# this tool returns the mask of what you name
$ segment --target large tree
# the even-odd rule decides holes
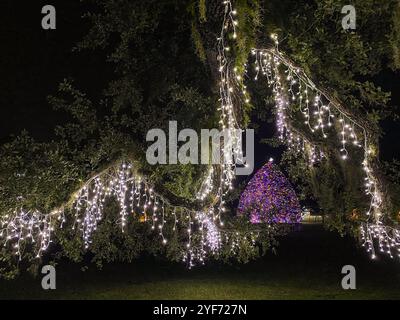
[[[92,176],[109,168],[122,159],[134,159],[139,171],[149,179],[159,192],[178,205],[198,209],[196,195],[205,177],[207,166],[181,165],[151,166],[145,161],[146,133],[151,128],[167,128],[169,120],[177,120],[180,128],[190,127],[195,129],[218,127],[219,89],[218,54],[215,41],[220,35],[225,6],[220,0],[163,1],[95,0],[89,2],[90,11],[84,16],[91,23],[87,34],[75,47],[77,54],[89,51],[91,55],[106,57],[103,63],[114,71],[106,80],[106,88],[97,101],[90,99],[83,88],[76,88],[73,81],[64,81],[48,100],[54,108],[72,120],[55,128],[57,138],[52,141],[35,141],[24,133],[1,148],[0,210],[2,216],[19,207],[49,211],[70,200],[71,195]],[[358,27],[354,32],[344,31],[341,26],[342,1],[282,1],[238,0],[234,2],[238,15],[238,40],[233,42],[231,56],[238,73],[244,73],[244,68],[253,47],[270,47],[273,43],[268,35],[276,32],[280,40],[280,49],[320,85],[329,89],[333,96],[345,102],[352,114],[369,125],[376,147],[381,136],[380,120],[394,116],[393,110],[386,108],[390,95],[373,83],[377,75],[388,67],[399,68],[399,3],[393,0],[378,1],[368,0],[356,1]],[[318,166],[309,167],[303,158],[294,157],[290,151],[283,156],[288,172],[304,197],[314,197],[324,212],[332,215],[335,227],[342,230],[347,224],[345,217],[350,211],[363,206],[365,198],[361,191],[359,182],[362,178],[357,155],[345,167],[336,156]],[[178,259],[183,245],[179,235],[171,236],[171,245],[166,247],[154,239],[157,235],[137,221],[129,223],[129,232],[121,234],[113,223],[116,219],[116,204],[111,201],[107,206],[107,214],[94,235],[91,251],[94,255],[93,260],[100,265],[105,261],[131,260],[145,250],[157,254],[161,251],[173,259]],[[236,97],[239,125],[256,127],[260,121],[273,116],[272,92],[264,84],[245,82],[252,97],[251,103]],[[62,252],[76,261],[82,260],[84,252],[81,239],[68,229],[57,230],[55,240],[59,246],[55,256]],[[258,251],[244,245],[238,256],[244,261],[257,255]],[[324,151],[332,154],[338,143],[333,139],[324,142]],[[5,263],[14,260],[4,247],[1,258]],[[248,229],[246,222],[240,221],[232,226],[239,229]],[[31,262],[35,258],[26,251],[25,257]],[[228,258],[233,254],[228,250],[221,257]],[[394,201],[390,212],[399,211]],[[266,239],[265,246],[274,242],[270,239]]]

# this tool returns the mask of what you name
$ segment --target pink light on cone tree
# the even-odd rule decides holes
[[[298,223],[301,219],[301,209],[299,201],[295,192],[290,183],[282,173],[276,169],[272,162],[268,162],[258,171],[250,181],[241,196],[237,212],[241,215],[245,214],[249,216],[252,223]]]

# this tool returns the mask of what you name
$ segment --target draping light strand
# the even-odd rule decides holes
[[[221,33],[218,39],[218,55],[220,78],[221,127],[228,136],[222,149],[221,173],[219,177],[211,167],[196,197],[199,201],[204,201],[213,190],[213,183],[216,179],[220,179],[215,196],[219,202],[215,210],[213,204],[199,212],[178,206],[173,206],[161,196],[155,193],[145,180],[133,172],[131,164],[123,163],[118,167],[112,167],[90,179],[73,197],[72,204],[67,204],[49,214],[43,214],[38,211],[29,211],[22,208],[9,215],[4,216],[1,220],[0,238],[5,238],[5,246],[13,244],[16,256],[22,257],[22,248],[29,243],[36,247],[36,253],[38,258],[47,250],[51,242],[53,232],[57,226],[62,228],[66,221],[64,211],[69,210],[73,211],[74,221],[72,229],[80,231],[86,250],[91,246],[93,234],[104,217],[104,206],[110,198],[116,199],[119,205],[119,218],[117,222],[124,233],[130,213],[140,213],[144,221],[150,222],[152,231],[157,229],[164,245],[168,242],[163,231],[167,222],[166,215],[166,206],[168,206],[173,220],[173,231],[177,230],[180,225],[187,229],[187,237],[186,252],[182,255],[191,268],[197,260],[203,264],[208,251],[212,254],[218,254],[224,239],[225,242],[232,241],[232,247],[236,247],[242,234],[236,232],[234,236],[222,235],[230,232],[219,228],[224,225],[221,219],[221,214],[226,210],[224,197],[233,187],[235,162],[231,161],[241,155],[240,138],[235,134],[235,129],[239,128],[233,107],[233,96],[235,81],[231,81],[231,62],[227,55],[230,50],[228,43],[227,34],[233,29],[232,39],[236,39],[238,22],[235,18],[237,12],[233,8],[231,1],[223,1],[225,11]],[[251,244],[255,243],[255,235],[251,232]],[[200,238],[200,243],[195,239]]]
[[[298,136],[292,136],[289,111],[293,110],[292,106],[298,106],[304,118],[304,124],[308,127],[312,134],[319,132],[323,140],[328,137],[328,129],[333,126],[340,128],[340,153],[343,160],[349,159],[348,143],[352,143],[355,147],[364,148],[364,157],[362,164],[366,173],[365,184],[365,193],[371,197],[370,209],[366,212],[367,216],[373,215],[373,220],[379,224],[381,217],[381,212],[380,208],[382,201],[381,193],[378,186],[378,182],[371,167],[371,147],[368,140],[367,129],[351,116],[345,110],[339,103],[335,101],[324,91],[318,88],[303,71],[286,58],[276,47],[268,49],[255,49],[251,52],[255,55],[256,80],[260,74],[266,76],[268,83],[272,88],[276,102],[278,131],[281,139],[287,139],[292,148],[294,139],[305,139]],[[312,151],[312,158],[316,157]],[[279,71],[284,68],[284,72]]]
[[[230,40],[228,37],[231,34],[233,41],[238,37],[237,29],[238,25],[238,21],[236,18],[237,12],[234,8],[230,0],[223,0],[224,12],[223,22],[220,34],[217,40],[219,72],[220,77],[219,81],[220,105],[220,127],[227,135],[224,142],[226,144],[222,147],[223,157],[221,161],[221,175],[219,185],[217,192],[217,198],[220,200],[216,216],[219,220],[222,227],[221,215],[226,209],[224,199],[226,195],[233,187],[235,163],[232,159],[240,159],[241,151],[240,141],[235,133],[239,126],[235,115],[234,104],[234,96],[235,82],[232,78],[232,59],[229,58],[229,52],[232,50],[229,44]]]
[[[278,36],[274,33],[271,37],[275,47],[266,49],[253,49],[252,52],[255,57],[256,81],[260,75],[266,76],[268,84],[272,87],[276,108],[278,133],[280,139],[285,141],[290,150],[307,154],[311,165],[325,157],[323,151],[291,125],[292,106],[298,106],[303,116],[304,122],[311,134],[320,133],[323,140],[328,138],[330,127],[336,127],[340,133],[339,150],[342,159],[346,161],[349,157],[349,145],[363,149],[364,155],[362,166],[365,173],[365,194],[371,198],[369,208],[366,213],[369,221],[361,226],[362,232],[367,242],[365,243],[374,258],[373,239],[377,239],[380,247],[380,252],[386,252],[393,257],[391,250],[381,249],[386,245],[386,249],[398,246],[398,236],[399,230],[383,224],[382,219],[382,193],[379,186],[379,182],[372,167],[373,147],[369,141],[368,129],[356,119],[335,99],[327,92],[317,87],[304,71],[283,55],[279,50]],[[245,85],[240,85],[243,77],[235,67],[231,73],[232,63],[226,55],[231,49],[227,44],[227,34],[232,33],[232,39],[237,39],[238,35],[237,28],[238,24],[236,19],[237,11],[233,9],[232,1],[223,1],[225,8],[224,22],[221,35],[218,39],[220,82],[221,108],[221,123],[223,128],[239,128],[235,115],[235,110],[233,97],[237,88],[242,87],[242,94],[247,104],[250,100]],[[229,176],[230,168],[223,168],[225,176]],[[243,66],[247,76],[248,63]],[[220,187],[221,203],[224,195]],[[231,152],[235,156],[235,149]],[[220,182],[225,182],[223,177]],[[283,73],[279,70],[285,69]]]
[[[208,253],[216,255],[218,254],[221,247],[221,233],[213,218],[213,215],[202,212],[197,212],[194,218],[197,223],[198,233],[199,237],[197,239],[193,236],[193,232],[192,228],[193,222],[189,216],[188,223],[189,227],[188,227],[187,231],[189,235],[189,241],[187,244],[187,253],[183,256],[183,261],[187,263],[189,268],[193,267],[197,261],[204,265],[205,259]]]
[[[196,225],[196,232],[193,233],[193,229],[188,229],[188,231],[191,235],[190,240],[190,247],[182,260],[187,263],[189,268],[192,268],[197,262],[204,264],[206,257],[211,255],[215,257],[220,257],[223,252],[223,247],[228,251],[230,256],[238,255],[243,247],[255,248],[256,242],[260,234],[261,230],[247,231],[238,232],[233,230],[221,229],[218,224],[215,224],[212,212],[198,212],[195,217]],[[278,231],[273,228],[268,228],[270,234],[276,233]]]
[[[379,183],[372,167],[372,161],[373,147],[369,141],[368,129],[352,116],[337,100],[332,98],[330,94],[316,86],[303,70],[297,67],[278,50],[278,45],[274,48],[264,49],[255,49],[251,52],[255,55],[256,81],[261,74],[267,78],[267,82],[272,88],[276,103],[278,131],[281,139],[285,140],[289,148],[305,151],[305,148],[299,148],[294,141],[300,142],[311,150],[309,154],[312,164],[325,156],[321,150],[316,151],[316,147],[300,133],[293,133],[290,112],[294,112],[292,106],[298,106],[304,118],[304,123],[309,130],[311,134],[320,133],[322,140],[328,137],[329,128],[336,127],[340,133],[339,141],[341,158],[346,161],[349,157],[349,145],[363,149],[364,155],[362,162],[362,167],[365,173],[365,192],[371,199],[367,212],[368,222],[361,224],[361,231],[364,245],[371,254],[371,258],[376,258],[376,251],[374,247],[374,241],[378,244],[380,253],[387,253],[390,257],[394,257],[393,251],[399,251],[399,230],[386,225],[382,221],[382,193],[379,188]]]
[[[279,68],[281,61],[273,56],[265,55],[257,50],[253,50],[252,52],[256,59],[255,68],[256,73],[255,80],[258,80],[261,75],[266,77],[268,85],[271,86],[276,108],[276,119],[278,135],[280,140],[285,142],[289,149],[298,153],[303,153],[308,155],[309,163],[312,164],[321,160],[324,156],[323,151],[319,148],[292,126],[290,122],[290,106],[298,99],[300,105],[300,109],[306,118],[305,123],[311,128],[309,119],[310,107],[308,89],[302,90],[303,83],[294,78],[291,71],[287,72],[286,80],[290,83],[288,84],[285,83],[283,78],[280,74]],[[297,84],[298,92],[295,91],[295,84]],[[303,106],[303,100],[305,100]]]
[[[381,224],[375,224],[363,223],[360,227],[361,238],[362,244],[370,255],[372,259],[376,259],[378,253],[388,255],[392,259],[396,257],[400,258],[400,230],[396,229],[392,227]],[[379,248],[377,252],[376,248]]]
[[[119,217],[116,222],[124,233],[129,215],[151,216],[151,228],[158,231],[163,244],[168,243],[164,233],[164,228],[166,224],[166,205],[173,208],[174,230],[178,221],[176,216],[178,207],[171,206],[168,201],[153,191],[146,181],[134,172],[131,164],[122,163],[121,165],[111,167],[87,181],[84,186],[80,188],[73,197],[72,205],[68,204],[48,214],[44,214],[36,210],[32,211],[21,208],[1,218],[0,225],[0,237],[5,239],[4,246],[12,245],[15,253],[21,259],[23,248],[28,244],[35,246],[35,252],[38,258],[47,250],[52,240],[53,232],[57,226],[62,228],[66,221],[64,210],[72,210],[74,219],[72,229],[80,232],[86,250],[91,246],[93,234],[104,217],[104,206],[107,200],[115,199],[119,206]],[[189,216],[195,214],[187,211]]]
[[[214,186],[213,187],[214,173],[215,175],[213,166],[210,166],[210,167],[207,174],[205,179],[202,184],[196,196],[196,199],[199,200],[204,201],[210,194],[213,190]]]
[[[51,238],[52,232],[54,231],[53,220],[58,220],[62,226],[65,221],[65,217],[62,212],[54,212],[50,214],[44,214],[36,210],[32,211],[26,210],[23,208],[18,208],[11,214],[6,215],[0,219],[0,238],[4,238],[4,247],[11,246],[14,254],[21,260],[22,255],[26,246],[27,242],[29,242],[36,257],[40,257],[42,252],[46,251],[52,241]]]
[[[167,224],[171,225],[172,232],[186,231],[186,244],[185,249],[182,253],[183,261],[187,262],[189,269],[199,263],[203,264],[208,256],[218,255],[224,241],[221,240],[228,231],[222,230],[216,220],[213,205],[201,211],[190,210],[184,207],[171,205],[169,201],[155,192],[145,179],[137,174],[130,163],[122,163],[109,168],[90,179],[80,188],[72,198],[71,204],[67,204],[49,214],[43,214],[38,211],[29,211],[22,208],[2,217],[0,224],[0,238],[4,238],[4,246],[11,246],[15,255],[21,259],[25,249],[29,246],[33,247],[37,258],[40,258],[50,245],[56,228],[63,228],[67,221],[65,213],[71,211],[73,219],[71,229],[80,232],[85,250],[89,249],[92,242],[93,235],[104,218],[105,206],[109,200],[115,199],[119,207],[118,218],[116,222],[124,233],[130,216],[149,224],[150,229],[159,234],[161,243],[165,245],[169,242],[164,232]],[[238,232],[238,238],[244,234]],[[233,236],[232,241],[237,241]]]
[[[237,10],[233,8],[233,3],[229,0],[224,0],[223,4],[225,7],[223,23],[220,35],[217,39],[218,47],[218,57],[220,77],[220,87],[221,115],[220,122],[222,129],[228,128],[230,132],[241,128],[236,120],[235,99],[239,101],[240,93],[245,103],[250,103],[250,97],[247,91],[247,87],[243,83],[244,77],[234,65],[233,59],[230,59],[228,53],[232,51],[229,41],[230,39],[237,40],[238,36],[238,27]],[[289,125],[285,119],[285,104],[279,94],[282,89],[279,82],[274,82],[276,103],[278,107],[278,129],[280,132],[280,138],[288,137],[287,141],[290,147],[294,150],[307,152],[311,164],[320,160],[324,155],[322,151],[294,129],[289,130]],[[222,199],[226,194],[223,187],[228,185],[227,192],[232,189],[233,171],[234,165],[228,164],[222,168],[223,174],[221,178],[221,186],[219,190]],[[234,143],[233,146],[237,146],[232,149],[227,151],[231,153],[228,158],[238,158],[237,156],[241,154],[239,143]],[[279,44],[277,35],[271,35],[277,49]],[[246,62],[243,67],[245,75],[247,74],[248,65]],[[256,66],[257,73],[256,80],[260,69],[260,64]],[[290,85],[290,92],[292,92],[293,81]],[[269,70],[264,70],[263,74],[268,76],[265,72]],[[233,141],[234,137],[230,136],[230,140]],[[307,106],[310,104],[307,98]],[[236,109],[240,109],[238,105]]]
[[[255,248],[256,242],[259,236],[259,232],[250,232],[244,235],[239,233],[240,232],[232,232],[230,233],[226,233],[222,239],[224,244],[229,248],[229,251],[231,255],[237,255],[241,252],[240,251],[243,246],[247,246],[251,248]],[[265,230],[266,228],[272,232],[274,232],[275,227],[274,229],[271,225],[267,225],[264,229]]]

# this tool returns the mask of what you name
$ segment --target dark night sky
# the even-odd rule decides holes
[[[1,19],[0,38],[1,44],[0,75],[0,142],[7,141],[10,134],[18,134],[22,129],[26,129],[35,137],[39,139],[48,139],[51,135],[56,124],[62,121],[62,115],[55,113],[46,102],[46,96],[55,92],[59,83],[65,78],[72,77],[75,81],[78,87],[95,99],[99,97],[105,85],[103,81],[109,73],[104,63],[104,58],[97,53],[93,55],[89,52],[82,54],[71,53],[71,49],[87,30],[86,22],[80,18],[85,9],[79,0],[21,1],[2,0],[0,5]],[[383,124],[386,135],[382,141],[382,157],[387,160],[397,157],[400,153],[400,124],[385,120]],[[384,89],[393,91],[393,104],[400,105],[400,76],[387,72],[376,79]],[[46,4],[53,4],[57,10],[57,31],[46,31],[41,28],[41,7]],[[261,159],[268,153],[268,146],[258,146],[255,153],[262,153]]]
[[[25,1],[17,1],[3,0],[0,5],[1,17],[0,39],[2,50],[0,62],[1,75],[0,80],[0,136],[1,142],[5,142],[10,134],[16,134],[25,128],[36,138],[45,139],[51,134],[56,123],[62,121],[61,115],[55,113],[46,101],[46,97],[56,91],[59,83],[65,78],[72,77],[79,88],[84,88],[84,92],[95,98],[99,95],[104,87],[102,72],[106,72],[101,56],[88,53],[73,53],[72,49],[76,42],[81,39],[87,30],[86,22],[81,17],[84,9],[79,0]],[[45,4],[51,4],[55,6],[57,11],[57,30],[43,30],[41,26],[42,15],[41,10]]]
[[[385,134],[383,138],[380,143],[382,159],[386,160],[391,160],[394,158],[400,159],[400,122],[389,119],[384,121],[383,121],[381,125]],[[394,108],[396,106],[397,113],[400,117],[400,72],[398,71],[395,73],[388,71],[381,74],[376,81],[377,84],[381,86],[384,90],[392,93],[392,97],[391,102],[389,107]]]

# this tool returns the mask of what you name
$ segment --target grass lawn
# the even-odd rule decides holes
[[[305,226],[303,231],[293,233],[282,239],[277,255],[272,254],[245,265],[234,265],[230,266],[214,263],[188,271],[183,265],[150,259],[141,259],[130,265],[110,265],[99,271],[93,267],[82,273],[78,265],[62,264],[57,267],[57,290],[49,292],[41,290],[41,278],[34,279],[26,275],[14,281],[0,281],[0,299],[154,299],[364,299],[400,299],[400,261],[395,262],[384,259],[372,262],[362,249],[357,248],[351,239],[341,238],[334,233],[326,232],[319,226]],[[355,265],[357,272],[357,290],[342,290],[341,285],[341,267],[347,264]]]

